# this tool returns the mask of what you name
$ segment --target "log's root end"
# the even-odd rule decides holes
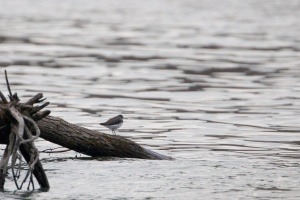
[[[5,70],[5,75],[9,96],[8,94],[9,100],[8,101],[0,90],[0,127],[6,130],[0,132],[5,135],[0,135],[1,142],[7,143],[5,150],[0,162],[0,189],[4,189],[5,177],[7,173],[9,160],[11,160],[11,168],[14,181],[17,188],[22,190],[23,184],[27,182],[27,190],[35,190],[33,176],[34,175],[42,188],[49,188],[49,184],[39,159],[39,152],[35,146],[34,142],[40,135],[40,131],[35,121],[42,119],[51,113],[48,111],[40,111],[50,103],[48,102],[38,106],[34,106],[34,104],[44,101],[42,93],[37,94],[25,103],[21,103],[17,93],[12,94],[6,71]],[[24,177],[20,182],[19,180],[22,168],[21,169],[22,154],[28,165],[28,169]]]

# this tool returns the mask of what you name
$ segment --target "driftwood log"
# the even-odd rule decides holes
[[[41,137],[46,140],[57,144],[83,154],[95,157],[112,157],[133,158],[146,159],[169,160],[170,157],[165,156],[144,148],[138,144],[124,137],[117,135],[112,135],[101,133],[97,131],[92,130],[69,123],[62,119],[56,117],[48,116],[38,121],[37,124],[41,131]]]
[[[19,155],[15,152],[20,152],[28,164],[29,168],[29,184],[34,188],[32,177],[33,174],[42,188],[50,188],[49,184],[41,163],[38,157],[38,152],[33,142],[36,138],[40,137],[46,140],[83,154],[95,157],[112,157],[133,158],[146,159],[169,160],[172,158],[154,152],[144,148],[132,141],[121,136],[105,134],[69,123],[60,118],[49,116],[50,110],[40,111],[50,103],[47,102],[39,106],[32,106],[35,104],[44,101],[42,93],[39,93],[25,103],[21,103],[16,93],[12,95],[6,74],[7,85],[9,92],[10,103],[8,102],[0,90],[0,144],[7,144],[6,148],[0,162],[0,189],[3,188],[7,171],[8,158],[12,155],[13,159],[12,168],[16,165],[16,160]],[[21,187],[17,184],[17,180],[15,180],[17,188],[20,190],[24,182],[22,182]],[[13,178],[16,177],[13,170]],[[22,129],[19,128],[21,123]],[[11,150],[14,149],[15,154]],[[15,149],[12,146],[17,146]]]
[[[157,153],[142,147],[138,144],[124,137],[117,135],[111,135],[102,133],[82,127],[69,123],[59,117],[48,116],[36,122],[39,128],[41,133],[40,137],[46,140],[70,149],[80,153],[94,157],[114,157],[131,158],[148,159],[165,160],[169,160],[172,158]],[[9,139],[7,132],[9,132],[9,126],[4,128],[0,129],[0,144],[7,144]]]

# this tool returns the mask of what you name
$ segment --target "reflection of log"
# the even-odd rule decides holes
[[[41,137],[49,141],[81,153],[92,156],[119,157],[130,158],[153,159],[158,159],[163,160],[170,159],[169,157],[162,155],[146,149],[142,147],[136,143],[121,136],[115,135],[110,135],[87,129],[67,122],[62,119],[50,116],[48,116],[37,122],[37,124],[41,131]]]

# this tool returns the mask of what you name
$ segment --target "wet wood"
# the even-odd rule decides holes
[[[43,101],[42,97],[43,97],[42,93],[37,94],[26,103],[21,103],[17,93],[12,94],[6,70],[5,71],[5,77],[8,91],[9,102],[0,90],[0,143],[7,145],[0,161],[0,189],[4,189],[5,179],[9,168],[11,171],[13,179],[18,190],[22,189],[23,185],[27,183],[27,190],[35,189],[33,178],[33,174],[42,189],[49,189],[50,187],[48,180],[41,163],[39,159],[39,152],[34,143],[34,142],[40,135],[40,131],[35,121],[43,118],[50,114],[50,110],[44,111],[40,111],[49,104],[49,101],[39,106],[32,106],[36,103],[39,103]],[[23,155],[27,163],[27,168],[22,168],[21,164]],[[21,171],[26,171],[26,175],[23,177],[19,183],[19,176]],[[18,153],[21,152],[22,156]]]
[[[119,135],[111,135],[102,133],[82,127],[69,123],[59,117],[48,116],[36,122],[41,132],[41,136],[40,137],[51,142],[62,146],[83,154],[95,157],[111,157],[134,158],[147,159],[168,160],[172,158],[162,155],[142,147],[138,144],[128,139]],[[3,127],[0,131],[0,143],[5,145],[8,141],[8,136],[7,132],[11,128],[7,127]]]
[[[41,137],[49,141],[83,154],[95,157],[101,156],[106,157],[138,158],[143,159],[148,159],[169,160],[170,157],[165,156],[144,148],[138,144],[126,138],[119,135],[112,135],[101,133],[97,131],[91,130],[69,123],[62,119],[56,117],[48,116],[37,122],[37,124],[41,131]]]
[[[46,175],[42,165],[40,161],[41,160],[38,160],[34,168],[33,173],[41,188],[46,189],[50,188],[50,186]],[[31,150],[30,149],[31,147],[25,144],[24,145],[20,145],[20,151],[21,153],[25,159],[28,164],[30,161]]]
[[[17,189],[22,189],[23,184],[29,179],[27,189],[35,189],[32,177],[35,176],[41,188],[50,188],[49,182],[39,159],[39,152],[34,144],[34,140],[41,137],[49,141],[83,154],[95,157],[116,157],[129,158],[150,159],[167,160],[172,158],[154,152],[144,148],[130,140],[118,135],[110,135],[91,130],[69,123],[62,119],[50,116],[50,110],[40,111],[44,108],[49,105],[49,101],[38,106],[33,105],[44,101],[42,93],[38,93],[25,103],[21,103],[17,93],[12,94],[6,71],[5,76],[7,85],[9,102],[0,90],[0,144],[6,144],[6,148],[0,162],[0,189],[4,189],[5,179],[8,168],[9,161],[11,161],[11,169],[14,181]],[[16,166],[17,159],[21,164],[21,159],[19,151],[25,159],[28,165],[28,169],[24,179],[19,186],[15,169],[17,166],[17,171],[21,172],[21,165]]]

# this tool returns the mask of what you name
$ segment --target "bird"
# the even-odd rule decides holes
[[[100,125],[104,126],[112,130],[112,134],[113,132],[116,136],[115,130],[116,130],[122,126],[123,122],[123,116],[121,115],[117,115],[119,116],[116,116],[112,118],[111,118],[105,122],[104,123],[100,123]]]

